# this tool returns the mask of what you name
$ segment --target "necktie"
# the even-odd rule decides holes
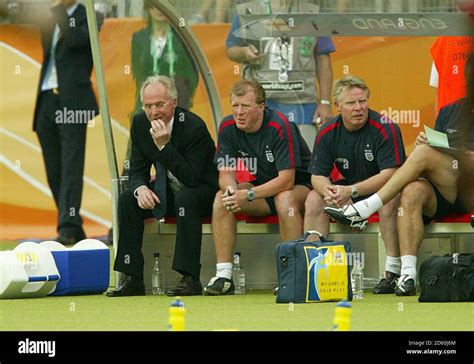
[[[167,173],[166,169],[160,162],[155,162],[156,177],[154,185],[154,191],[160,200],[160,203],[155,206],[153,210],[153,214],[156,219],[160,219],[166,215],[167,207],[166,185]]]

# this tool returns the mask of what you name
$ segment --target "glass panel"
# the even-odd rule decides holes
[[[198,68],[187,46],[162,13],[150,2],[143,3],[140,9],[135,1],[128,3],[118,3],[116,8],[112,8],[111,14],[124,14],[129,16],[117,18],[107,18],[100,33],[100,41],[107,85],[107,89],[110,112],[113,119],[115,144],[120,172],[124,173],[129,166],[128,159],[129,153],[129,130],[134,114],[142,112],[142,103],[140,99],[140,87],[148,76],[157,75],[173,76],[178,92],[178,106],[195,112],[205,120],[211,133],[215,137],[215,126],[202,78],[198,73]],[[109,8],[103,5],[111,5],[102,3],[100,7]],[[182,24],[187,25],[183,17]]]

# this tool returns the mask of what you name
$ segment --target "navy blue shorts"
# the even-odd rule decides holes
[[[424,224],[427,225],[431,223],[431,221],[442,218],[449,215],[457,213],[465,213],[467,212],[463,206],[462,206],[461,202],[457,197],[453,204],[446,200],[437,188],[432,184],[431,184],[434,190],[436,198],[437,204],[436,210],[435,214],[431,217],[424,215],[422,216]]]

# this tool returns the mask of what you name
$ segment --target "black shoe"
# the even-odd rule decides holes
[[[205,295],[225,295],[234,294],[235,286],[233,280],[221,277],[213,277],[209,282],[204,291]]]
[[[145,296],[145,287],[143,281],[138,280],[134,279],[130,276],[126,275],[123,275],[119,283],[119,285],[115,290],[107,292],[106,295],[109,297],[114,297],[135,296]]]
[[[82,240],[86,239],[86,237],[85,235],[77,236],[73,236],[61,234],[54,240],[64,245],[73,245]]]
[[[201,282],[198,280],[193,279],[193,277],[189,276],[183,276],[181,280],[175,288],[169,289],[166,293],[167,296],[187,296],[202,295],[203,288]]]
[[[395,294],[398,296],[412,296],[416,295],[416,288],[414,279],[410,276],[406,274],[405,274],[398,279],[397,285],[395,289]]]
[[[382,278],[378,284],[373,288],[373,293],[376,294],[392,294],[395,292],[395,288],[397,283],[397,279],[401,276],[392,272],[385,271],[384,274],[384,278]]]
[[[357,229],[363,231],[367,224],[367,219],[362,218],[357,210],[351,205],[346,205],[341,208],[329,207],[325,207],[324,210],[328,215],[341,224],[348,226],[354,229]]]

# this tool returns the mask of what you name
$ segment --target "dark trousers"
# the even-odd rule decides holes
[[[38,116],[36,124],[36,130],[43,154],[48,183],[53,195],[58,212],[58,233],[62,235],[73,236],[81,239],[85,237],[82,225],[82,219],[79,213],[82,199],[85,150],[87,124],[80,124],[68,123],[60,105],[59,96],[50,91],[46,91],[41,94],[38,107]]]
[[[167,194],[167,216],[176,216],[177,231],[175,249],[172,268],[183,275],[190,275],[195,279],[199,279],[201,266],[200,261],[202,237],[202,217],[211,216],[214,198],[217,191],[208,185],[201,185],[196,188],[183,188],[176,193],[172,193],[168,187]],[[119,229],[119,236],[118,249],[114,266],[114,270],[127,274],[139,280],[143,280],[144,258],[141,250],[144,230],[144,220],[153,217],[151,210],[146,210],[139,208],[137,200],[132,191],[126,190],[120,196],[118,205]]]

